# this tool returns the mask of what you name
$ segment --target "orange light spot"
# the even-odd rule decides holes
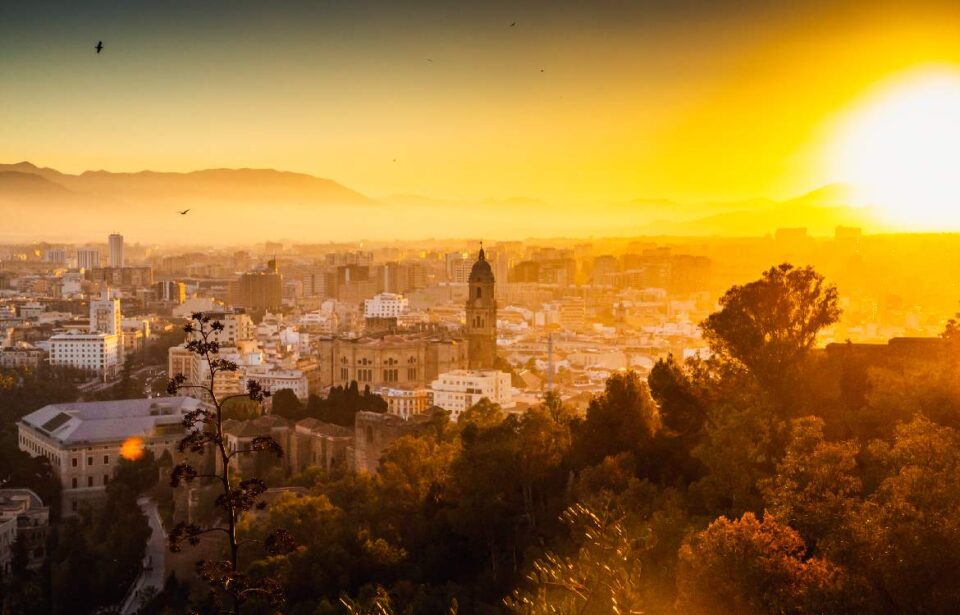
[[[134,461],[138,460],[143,456],[145,445],[143,439],[138,436],[131,436],[125,440],[121,446],[119,453],[121,457],[130,461]]]

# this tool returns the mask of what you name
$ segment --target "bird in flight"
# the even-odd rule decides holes
[[[430,63],[434,62],[433,61],[431,58],[427,58],[427,61]]]
[[[103,45],[102,41],[98,41],[97,45],[95,47],[96,51],[98,54],[102,51],[103,47]]]
[[[179,211],[180,215],[185,215],[190,211],[189,207],[188,209],[181,211]]]
[[[511,28],[516,26],[517,24],[517,22],[512,22],[509,27],[511,27]]]

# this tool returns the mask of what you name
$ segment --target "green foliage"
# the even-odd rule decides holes
[[[290,390],[284,389],[277,392],[272,402],[271,413],[295,421],[310,417],[326,422],[347,427],[354,427],[356,413],[362,411],[385,413],[387,409],[386,401],[380,396],[372,393],[367,385],[362,392],[354,380],[348,387],[339,386],[331,388],[326,399],[311,395],[306,404],[301,403]]]

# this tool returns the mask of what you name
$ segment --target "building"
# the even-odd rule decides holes
[[[468,346],[468,365],[470,369],[493,369],[496,362],[496,319],[497,305],[495,297],[495,280],[491,266],[486,260],[484,251],[481,246],[477,260],[473,265],[469,277],[469,294],[466,303],[466,322],[464,331]]]
[[[242,368],[242,377],[244,381],[253,380],[257,382],[267,391],[274,393],[284,389],[289,389],[302,401],[307,401],[310,392],[307,376],[303,371],[296,369],[278,369],[269,365],[259,365]]]
[[[462,413],[484,398],[506,409],[513,408],[511,377],[509,373],[492,370],[455,370],[440,375],[431,385],[434,405],[450,412],[452,421],[456,421]]]
[[[186,286],[182,282],[168,281],[161,281],[154,284],[153,288],[156,300],[162,302],[182,304],[186,301]]]
[[[388,446],[401,437],[409,435],[416,435],[423,432],[429,425],[430,415],[421,415],[413,417],[409,420],[405,420],[396,415],[363,411],[356,413],[354,431],[354,471],[375,474],[378,470],[381,456]]]
[[[98,332],[94,333],[86,333],[79,331],[74,330],[52,336],[49,341],[50,349],[49,361],[51,365],[71,367],[94,373],[105,379],[109,379],[117,374],[122,361],[122,355],[121,336]]]
[[[256,312],[262,312],[281,309],[282,305],[283,278],[278,270],[276,260],[269,260],[267,270],[244,273],[237,283],[233,303]]]
[[[150,287],[153,283],[153,272],[152,267],[106,267],[104,268],[94,268],[86,271],[85,276],[88,281],[103,282],[110,286],[116,287],[135,288]]]
[[[372,392],[381,396],[387,403],[387,412],[405,419],[424,414],[432,405],[432,391],[428,388],[422,387],[406,389],[407,388],[380,387],[372,390]]]
[[[108,236],[109,254],[109,263],[111,268],[123,268],[125,264],[124,261],[124,253],[123,236],[116,233],[114,233]]]
[[[180,456],[176,447],[186,432],[182,423],[184,415],[200,407],[201,401],[188,396],[110,401],[69,403],[48,405],[23,417],[18,424],[20,449],[35,457],[44,456],[49,460],[53,473],[60,481],[62,489],[62,510],[65,515],[75,514],[83,503],[97,502],[104,497],[106,488],[116,469],[122,448],[134,438],[159,458],[165,451],[176,459]]]
[[[77,263],[77,267],[81,269],[88,270],[100,267],[100,254],[98,250],[90,249],[80,249],[78,248],[76,252]]]
[[[53,249],[47,249],[44,253],[44,261],[47,262],[62,265],[66,262],[66,254],[64,249],[60,248]]]
[[[406,313],[409,307],[409,300],[402,295],[388,292],[384,292],[364,301],[364,317],[368,319],[375,318],[385,319],[392,318],[396,318]]]
[[[289,464],[289,470],[293,473],[298,473],[313,465],[328,470],[335,467],[352,468],[354,461],[353,455],[354,435],[353,429],[323,422],[313,418],[305,418],[296,423],[288,438],[288,449],[284,452]]]
[[[23,368],[34,369],[38,368],[45,355],[44,351],[25,342],[20,342],[13,346],[0,348],[0,368],[9,369],[16,369]]]
[[[45,506],[37,494],[29,489],[6,488],[0,490],[0,569],[5,577],[10,573],[13,556],[13,547],[17,540],[22,540],[28,556],[27,569],[38,569],[46,556],[46,545],[49,528],[49,507]]]
[[[99,299],[91,299],[89,308],[90,316],[89,332],[94,333],[98,332],[112,335],[118,335],[122,333],[121,323],[122,319],[120,300],[118,299],[109,297],[109,290],[104,290],[102,297]]]
[[[443,372],[467,367],[467,346],[459,340],[443,338],[427,333],[371,337],[321,339],[318,343],[318,355],[321,366],[320,381],[323,387],[338,386],[347,386],[355,380],[359,386],[409,388],[423,387]]]

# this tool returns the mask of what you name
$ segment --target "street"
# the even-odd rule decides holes
[[[148,540],[145,551],[144,562],[150,562],[149,569],[144,568],[126,597],[121,609],[121,615],[131,615],[137,612],[140,606],[139,597],[143,590],[149,587],[154,587],[158,592],[162,589],[165,579],[165,560],[167,549],[167,538],[160,519],[156,502],[145,497],[140,497],[138,503],[147,518],[152,532]]]

